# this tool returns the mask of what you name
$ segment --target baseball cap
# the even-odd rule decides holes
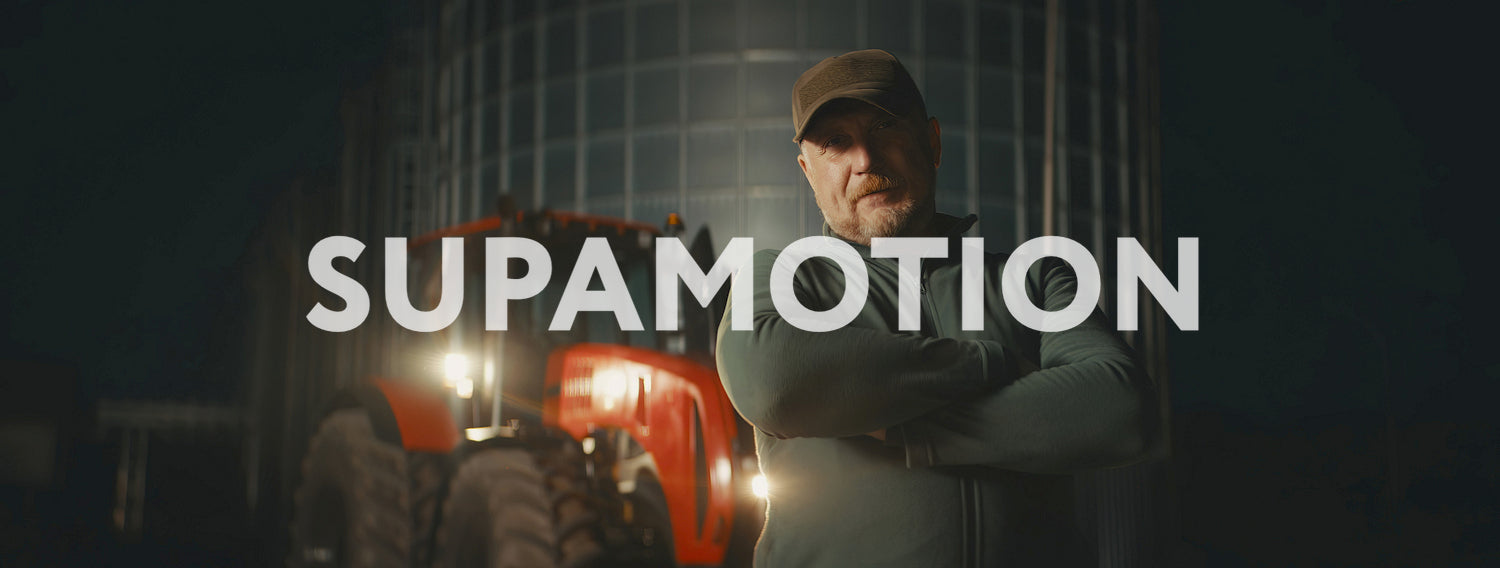
[[[866,49],[826,58],[803,73],[793,86],[793,104],[794,142],[800,142],[811,119],[822,106],[831,101],[845,98],[863,101],[896,116],[905,116],[918,109],[925,113],[925,104],[913,79],[897,58],[889,52],[878,49]]]

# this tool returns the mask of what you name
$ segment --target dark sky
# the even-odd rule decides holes
[[[232,268],[270,199],[300,173],[336,165],[341,136],[337,110],[342,91],[368,75],[387,43],[385,15],[372,7],[383,3],[349,0],[328,2],[24,2],[3,8],[0,95],[6,165],[0,173],[0,230],[6,243],[3,259],[4,356],[77,365],[87,392],[124,397],[215,397],[234,390],[203,374],[211,327],[221,320],[222,300],[236,280]]]

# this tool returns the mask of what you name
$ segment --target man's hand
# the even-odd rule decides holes
[[[1018,378],[1023,377],[1039,370],[1039,366],[1027,358],[1018,356],[1017,359]],[[881,429],[864,434],[883,442],[886,441],[886,429]]]

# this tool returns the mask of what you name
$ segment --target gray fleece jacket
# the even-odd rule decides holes
[[[1148,446],[1156,419],[1154,387],[1136,357],[1098,310],[1080,325],[1062,332],[1040,333],[1021,324],[1009,313],[1001,296],[1000,276],[1006,255],[984,255],[984,330],[961,330],[959,238],[977,219],[938,215],[950,243],[948,258],[922,260],[920,331],[897,331],[898,272],[896,259],[871,258],[869,248],[851,243],[867,266],[870,296],[852,324],[830,332],[810,332],[793,327],[773,307],[768,280],[778,250],[761,251],[754,256],[753,330],[731,331],[732,312],[724,316],[718,335],[718,368],[731,402],[755,429],[760,466],[771,487],[766,521],[755,555],[756,567],[882,567],[1091,566],[1094,546],[1074,528],[1071,473],[1138,460]],[[797,270],[793,288],[799,300],[813,311],[833,308],[843,296],[844,275],[833,261],[815,256]],[[1055,257],[1031,265],[1025,282],[1032,303],[1052,312],[1070,304],[1076,287],[1073,270]],[[885,428],[886,441],[866,435]]]

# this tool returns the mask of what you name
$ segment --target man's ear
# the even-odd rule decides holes
[[[796,159],[803,172],[804,176],[808,181],[811,187],[811,179],[808,170],[808,166],[805,154],[801,151],[799,142],[799,152]]]
[[[939,121],[936,117],[929,117],[929,145],[932,151],[933,166],[936,167],[940,166],[942,153],[941,138],[941,129]]]

